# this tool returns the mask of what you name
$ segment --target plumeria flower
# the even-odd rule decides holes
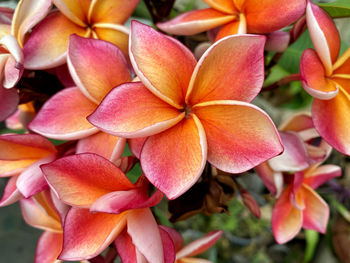
[[[278,199],[273,209],[272,220],[271,219],[273,233],[277,242],[281,244],[287,242],[295,237],[301,228],[314,230],[322,233],[326,232],[329,216],[329,208],[327,204],[314,190],[324,183],[333,178],[341,175],[341,168],[335,165],[324,165],[314,164],[304,171],[297,172],[293,175],[290,183]]]
[[[29,102],[22,104],[18,105],[17,110],[16,112],[6,119],[5,124],[6,122],[6,126],[8,129],[17,130],[25,130],[27,126],[27,125],[35,116],[35,109],[33,103],[34,102]]]
[[[118,47],[106,41],[90,39],[72,35],[69,42],[67,59],[70,72],[77,86],[64,89],[56,94],[46,102],[32,122],[28,126],[31,130],[50,138],[65,140],[72,140],[81,139],[78,144],[77,149],[77,153],[88,152],[93,152],[101,155],[113,161],[119,159],[124,149],[125,143],[125,139],[120,138],[101,132],[86,120],[86,117],[93,112],[106,94],[113,88],[121,84],[132,80],[131,74],[123,54]]]
[[[156,205],[164,195],[158,190],[148,197],[148,181],[142,175],[134,186],[121,170],[107,159],[95,154],[87,153],[65,157],[41,167],[49,184],[61,201],[73,207],[67,213],[64,223],[63,249],[58,259],[65,260],[80,260],[92,258],[104,251],[125,229],[132,239],[133,243],[139,251],[149,262],[164,263],[163,248],[158,226],[149,207]]]
[[[129,138],[148,137],[144,142],[140,156],[141,166],[149,181],[167,195],[168,199],[174,199],[190,188],[200,177],[207,160],[214,166],[221,170],[232,173],[239,173],[248,170],[266,160],[279,154],[283,149],[276,128],[267,114],[255,106],[249,103],[260,91],[264,79],[263,63],[264,36],[231,36],[213,45],[201,58],[197,63],[192,53],[179,42],[162,34],[143,24],[133,21],[131,26],[130,43],[130,56],[135,72],[141,81],[120,85],[108,94],[88,120],[101,130],[117,136]]]
[[[37,263],[57,263],[57,258],[61,252],[63,243],[63,233],[62,224],[69,207],[58,200],[56,196],[49,190],[45,190],[28,199],[22,199],[20,202],[23,218],[30,226],[44,230],[43,234],[40,237],[37,245],[34,262]]]
[[[40,169],[40,165],[46,163],[53,161],[57,158],[57,151],[54,145],[48,140],[40,135],[28,134],[19,135],[15,134],[0,135],[0,177],[10,177],[5,188],[2,198],[0,202],[0,206],[3,206],[11,204],[22,198],[23,196],[27,198],[47,188],[47,184]]]
[[[313,44],[316,50],[308,49],[303,52],[300,64],[300,70],[302,83],[305,90],[314,97],[312,105],[312,117],[314,125],[321,136],[332,146],[343,154],[350,155],[350,136],[349,132],[350,122],[350,80],[350,48],[339,58],[338,57],[340,50],[340,37],[333,21],[329,15],[319,7],[313,3],[309,2],[307,6],[306,16],[307,24]]]
[[[48,14],[34,29],[24,44],[23,50],[25,57],[25,68],[32,69],[41,69],[52,68],[66,63],[66,54],[70,35],[73,34],[90,38],[106,40],[116,45],[127,55],[128,37],[129,30],[122,25],[129,17],[137,5],[140,0],[122,0],[118,1],[112,0],[82,1],[52,0],[57,9]],[[28,10],[20,10],[22,14]],[[25,5],[21,6],[17,7],[24,9]],[[36,4],[30,7],[35,8]],[[29,12],[33,12],[30,8]]]
[[[266,1],[248,0],[202,0],[210,6],[210,8],[192,11],[182,14],[167,22],[156,24],[160,29],[170,34],[183,35],[191,35],[206,31],[221,26],[216,37],[216,41],[228,35],[251,33],[264,34],[272,32],[282,28],[294,22],[305,12],[306,0],[270,0]]]
[[[283,189],[283,172],[293,172],[305,170],[307,168],[312,164],[321,163],[331,154],[332,147],[325,142],[316,131],[310,115],[305,113],[299,113],[294,115],[293,115],[279,126],[279,131],[284,147],[284,152],[279,156],[273,158],[255,167],[255,169],[262,180],[271,193],[277,197],[278,197]]]

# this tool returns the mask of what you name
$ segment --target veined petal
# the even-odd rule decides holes
[[[82,27],[86,27],[88,20],[88,14],[92,0],[77,0],[73,1],[67,0],[52,0],[54,4],[59,10],[61,12],[72,22]]]
[[[12,176],[8,181],[6,185],[2,196],[0,202],[0,207],[3,207],[14,203],[18,201],[23,198],[22,194],[20,192],[17,188],[16,186],[16,182],[18,178],[18,176]]]
[[[96,109],[97,105],[85,97],[77,87],[64,89],[56,94],[46,102],[34,119],[29,123],[28,128],[47,137],[62,140],[71,140],[83,138],[95,133],[99,130],[89,123],[85,118]]]
[[[248,32],[253,33],[267,33],[275,31],[280,29],[293,23],[302,16],[305,11],[306,0],[265,0],[262,2],[259,0],[245,0],[243,8],[246,15],[247,22]]]
[[[31,165],[25,169],[25,171],[21,173],[16,183],[16,185],[19,190],[25,198],[28,198],[40,192],[45,189],[48,185],[40,168],[40,165],[48,163],[53,161],[57,158],[56,154],[53,154],[39,160]]]
[[[49,231],[45,231],[40,237],[37,244],[34,263],[40,263],[44,262],[49,263],[55,263],[62,249],[63,241],[63,234],[61,233],[54,233]]]
[[[88,259],[98,255],[106,249],[126,226],[126,216],[124,213],[119,215],[103,213],[97,213],[93,214],[87,209],[75,208],[71,208],[67,214],[64,226],[63,249],[58,259],[72,261]]]
[[[299,232],[302,226],[303,218],[303,212],[295,208],[290,202],[290,186],[284,190],[278,200],[277,200],[273,209],[271,222],[272,226],[273,233],[277,243],[281,244],[289,241],[294,238],[297,233]]]
[[[127,230],[135,246],[149,262],[156,263],[164,263],[163,249],[162,242],[157,224],[150,209],[148,208],[139,209],[130,211],[127,216]]]
[[[119,1],[111,0],[98,0],[94,2],[91,12],[90,10],[90,24],[102,23],[124,24],[131,15],[138,4],[140,0],[123,0]]]
[[[159,133],[173,126],[184,118],[185,114],[180,112],[154,95],[140,82],[133,82],[118,86],[109,93],[101,103],[93,114],[88,117],[88,120],[95,126],[107,133],[122,137],[131,138],[144,137]]]
[[[179,123],[166,131],[148,138],[143,147],[141,154],[141,165],[145,175],[149,181],[164,193],[169,199],[173,199],[179,196],[189,189],[199,178],[203,170],[206,163],[207,147],[206,139],[204,130],[198,118],[194,115],[190,115]]]
[[[308,0],[306,11],[306,18],[307,24],[312,41],[319,56],[325,68],[327,76],[330,76],[332,73],[332,64],[336,61],[339,54],[340,48],[340,38],[339,33],[332,19],[322,8]]]
[[[221,231],[212,231],[205,236],[192,242],[177,252],[176,257],[177,260],[188,256],[194,256],[199,254],[207,250],[208,249],[219,239],[223,232]]]
[[[305,174],[304,184],[308,185],[309,186],[313,189],[315,189],[326,182],[336,177],[342,176],[341,175],[341,169],[339,166],[335,165],[327,164],[329,165],[323,165],[318,167],[310,172]]]
[[[196,10],[184,13],[180,15],[169,21],[161,23],[157,23],[157,27],[166,32],[170,34],[181,35],[191,35],[206,31],[225,24],[232,21],[236,19],[236,15],[232,14],[227,14],[223,13],[211,8]]]
[[[114,162],[121,158],[125,146],[126,140],[122,138],[101,132],[95,134],[83,139],[79,140],[76,151],[77,154],[82,153],[94,153],[106,158],[112,162]]]
[[[184,46],[179,42],[156,31],[150,27],[142,24],[136,21],[132,21],[129,48],[131,62],[137,75],[150,91],[163,100],[176,108],[182,108],[186,92],[196,61],[192,53]]]
[[[263,52],[266,38],[263,36],[243,35],[245,36],[231,36],[217,42],[208,49],[203,55],[199,61],[193,73],[186,96],[186,102],[192,105],[206,101],[219,100],[237,100],[250,102],[260,91],[263,83],[264,75],[264,57]]]
[[[69,36],[74,33],[83,36],[86,34],[86,29],[73,23],[58,11],[51,13],[35,27],[30,36],[24,45],[23,50],[25,60],[24,63],[25,68],[30,69],[43,69],[52,68],[64,64],[66,61],[66,53],[68,45]]]
[[[16,89],[15,88],[9,89],[5,89],[4,87],[0,86],[0,121],[3,121],[17,110],[17,108],[19,101],[19,97]]]
[[[127,190],[135,188],[134,186],[118,167],[101,156],[95,154],[85,153],[87,154],[72,155],[57,160],[49,164],[43,165],[41,167],[46,179],[59,198],[64,202],[70,205],[84,207],[88,207],[96,200],[100,197],[110,192]]]
[[[329,208],[326,202],[312,189],[308,186],[304,184],[303,189],[305,201],[305,208],[303,211],[303,228],[308,229],[312,229],[325,234],[327,227],[329,216]]]
[[[338,94],[339,90],[335,82],[328,78],[327,78],[325,69],[321,61],[315,51],[311,49],[308,49],[303,52],[301,59],[300,66],[301,81],[305,90],[312,96],[318,99],[326,100],[334,98]]]
[[[337,150],[346,155],[350,155],[350,138],[349,134],[350,126],[350,115],[348,114],[350,111],[350,96],[348,92],[341,88],[338,94],[334,99],[328,100],[322,100],[314,99],[312,106],[312,114],[313,120],[315,127],[321,136],[333,147]]]
[[[219,169],[231,173],[240,173],[246,171],[267,160],[281,153],[283,149],[277,130],[269,116],[259,108],[251,104],[238,101],[213,101],[195,105],[192,109],[194,113],[198,116],[204,128],[208,143],[208,161]],[[259,133],[255,132],[259,129]]]
[[[73,79],[81,91],[90,99],[95,103],[99,104],[109,91],[115,87],[121,84],[132,80],[126,61],[121,51],[117,47],[110,43],[105,41],[85,38],[75,35],[70,36],[67,57],[67,63]]]
[[[141,137],[143,138],[138,138],[130,139],[128,140],[128,144],[132,153],[139,159],[140,159],[141,151],[145,142],[146,141],[148,137]]]
[[[235,6],[234,1],[230,0],[202,0],[211,7],[219,11],[229,14],[231,14],[238,11]]]
[[[17,5],[13,16],[11,28],[11,34],[16,37],[20,45],[23,46],[26,33],[27,33],[48,14],[52,6],[52,0],[21,0]]]
[[[56,152],[55,146],[47,139],[39,135],[31,134],[8,134],[0,136],[0,159],[5,160],[18,160],[29,159],[31,160],[36,159],[40,159],[49,155]]]

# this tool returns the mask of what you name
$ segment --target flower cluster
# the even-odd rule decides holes
[[[24,134],[0,134],[0,177],[10,177],[0,201],[0,207],[20,202],[24,219],[31,226],[45,230],[38,241],[35,262],[77,261],[112,262],[118,255],[122,262],[179,263],[208,261],[192,257],[210,248],[223,233],[218,229],[184,247],[182,236],[175,229],[161,225],[152,208],[162,201],[177,205],[175,217],[180,220],[199,212],[208,214],[227,211],[227,202],[236,196],[237,189],[244,203],[256,217],[260,215],[259,205],[252,196],[235,178],[254,168],[276,201],[271,217],[273,235],[278,243],[284,243],[294,238],[302,227],[325,233],[330,213],[327,204],[314,190],[330,179],[341,175],[341,168],[332,164],[321,165],[329,156],[333,147],[345,155],[350,155],[350,48],[340,58],[340,37],[331,17],[320,7],[308,0],[202,0],[210,7],[184,13],[170,20],[156,23],[157,29],[133,19],[128,27],[124,25],[139,4],[139,0],[89,0],[79,1],[57,0],[20,0],[15,10],[0,8],[0,121],[6,121],[8,128],[24,130]],[[300,80],[305,90],[313,97],[312,114],[296,114],[277,128],[267,113],[253,103],[262,89],[265,78],[272,72],[266,65],[268,54],[283,54],[284,50],[299,38],[307,27],[315,49],[305,49],[300,61],[300,74],[290,80]],[[179,40],[166,34],[192,35],[208,31],[208,45],[196,53]],[[128,174],[139,164],[142,170],[133,181]]]

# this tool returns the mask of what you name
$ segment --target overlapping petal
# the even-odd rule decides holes
[[[269,116],[254,105],[243,102],[235,101],[212,101],[196,105],[193,110],[200,120],[204,128],[208,144],[208,161],[216,167],[221,170],[232,173],[240,173],[246,171],[263,162],[281,153],[283,149],[277,130]],[[258,149],[255,145],[259,145]]]
[[[96,104],[92,102],[82,94],[78,88],[74,87],[72,88],[67,88],[54,95],[51,99],[46,102],[32,122],[27,126],[34,131],[50,138],[65,140],[69,139],[70,140],[82,138],[95,133],[99,130],[89,123],[85,118],[96,109]]]
[[[137,75],[150,91],[163,100],[176,108],[181,108],[184,103],[184,99],[187,89],[196,61],[193,55],[183,44],[164,35],[156,31],[150,27],[142,24],[134,20],[131,25],[130,44],[130,58],[135,71]]]
[[[171,34],[184,35],[190,35],[195,34],[209,30],[235,20],[236,16],[232,14],[226,14],[211,8],[196,10],[184,13],[169,21],[162,23],[157,23],[157,27],[166,32]]]
[[[18,176],[12,176],[8,181],[4,189],[4,191],[0,201],[0,207],[6,206],[14,203],[23,198],[23,197],[19,190],[18,190],[16,186],[16,182],[18,178]]]
[[[23,160],[0,160],[0,177],[6,177],[20,174],[25,168],[29,166],[33,163],[37,161],[37,159],[27,159]]]
[[[230,35],[243,34],[243,33],[246,34],[246,24],[243,22],[246,20],[240,21],[242,20],[235,20],[233,21],[228,23],[222,26],[217,34],[215,38],[215,42],[225,37]]]
[[[235,13],[233,12],[237,11],[237,10],[235,6],[234,1],[230,0],[203,0],[203,2],[207,3],[209,6],[217,10],[225,13],[230,14]]]
[[[3,121],[12,114],[16,111],[19,101],[19,97],[16,89],[5,89],[4,87],[0,86],[0,121]]]
[[[144,172],[149,181],[164,193],[169,199],[173,199],[179,196],[189,189],[199,178],[204,168],[206,162],[207,146],[204,130],[197,117],[193,115],[189,116],[173,127],[161,133],[155,135],[148,138],[143,147],[141,154],[141,165]]]
[[[63,202],[76,206],[88,207],[98,198],[106,194],[117,190],[121,191],[126,190],[133,189],[134,185],[129,180],[122,172],[119,168],[104,158],[95,154],[81,154],[64,157],[49,164],[41,166],[47,180],[49,184]]]
[[[76,84],[85,95],[94,102],[98,104],[111,89],[125,82],[130,82],[132,79],[125,59],[122,53],[117,47],[106,41],[83,38],[73,34],[70,38],[69,43],[67,57],[67,62],[71,74]]]
[[[130,138],[150,136],[165,130],[179,122],[184,118],[184,113],[180,112],[155,96],[140,82],[133,82],[118,86],[109,93],[93,114],[88,117],[88,119],[93,125],[106,132],[117,136]]]
[[[263,52],[266,38],[262,36],[244,35],[246,36],[232,36],[217,42],[209,48],[201,58],[195,68],[186,96],[186,101],[192,105],[202,102],[216,100],[237,100],[250,102],[260,91],[264,78],[263,70],[264,66],[264,57]]]
[[[61,233],[54,233],[49,231],[45,231],[40,237],[37,246],[36,250],[34,263],[40,263],[44,262],[48,263],[52,263],[56,262],[57,258],[59,255],[62,249],[63,239],[63,234]]]
[[[309,186],[313,189],[317,188],[321,185],[330,180],[333,178],[341,176],[341,169],[339,166],[328,164],[329,165],[324,165],[320,166],[313,170],[305,174],[304,183],[305,184]]]
[[[132,240],[130,236],[125,229],[122,233],[120,233],[114,242],[115,247],[122,262],[129,263],[138,263],[136,255],[136,249],[132,242]]]
[[[75,1],[65,0],[52,0],[52,1],[59,10],[61,12],[69,19],[74,23],[82,27],[86,27],[88,20],[88,15],[92,0],[79,0]]]

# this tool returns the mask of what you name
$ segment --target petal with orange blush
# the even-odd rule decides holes
[[[327,227],[330,212],[327,203],[312,189],[308,185],[303,185],[303,189],[305,201],[305,208],[303,211],[303,228],[315,230],[321,233],[325,234]]]
[[[173,126],[184,118],[184,113],[182,113],[152,94],[141,82],[133,82],[131,83],[123,84],[113,89],[104,99],[93,114],[88,117],[88,120],[95,126],[107,133],[122,137],[131,138],[144,137],[159,133]]]
[[[67,57],[67,63],[73,79],[81,91],[90,99],[97,104],[100,103],[108,92],[115,87],[125,82],[130,82],[132,79],[125,59],[121,51],[117,47],[110,43],[105,41],[85,38],[75,35],[70,36]]]
[[[23,50],[25,60],[24,63],[24,67],[28,69],[44,69],[51,68],[62,65],[66,62],[66,52],[67,52],[69,36],[74,33],[83,36],[86,34],[86,29],[78,26],[73,23],[64,16],[60,12],[56,11],[51,13],[35,27],[30,36],[24,45]]]
[[[274,236],[277,243],[282,244],[287,242],[294,238],[295,236],[300,230],[302,226],[303,218],[303,212],[295,208],[290,202],[290,186],[284,190],[278,200],[277,200],[273,209],[271,223]]]
[[[189,116],[173,127],[161,133],[148,138],[143,147],[140,158],[142,169],[148,180],[166,195],[169,199],[173,199],[179,196],[189,189],[199,178],[203,170],[206,163],[207,147],[206,139],[204,130],[200,122],[197,117],[193,115]]]
[[[318,99],[326,100],[334,98],[338,94],[339,90],[335,82],[326,77],[325,69],[323,65],[316,52],[312,49],[308,49],[303,52],[300,63],[300,69],[301,81],[305,90],[312,96]]]
[[[333,76],[339,75],[348,76],[350,75],[350,48],[348,48],[339,58],[333,66]]]
[[[140,159],[141,151],[145,142],[146,141],[148,137],[141,137],[143,138],[138,138],[130,139],[128,140],[128,144],[130,148],[130,151],[139,159]]]
[[[127,20],[132,14],[134,10],[140,1],[141,0],[123,0],[119,1],[111,0],[96,0],[93,5],[92,10],[90,10],[90,23],[94,24],[97,23],[107,23],[120,24],[124,24]]]
[[[322,100],[314,99],[312,106],[312,116],[315,127],[321,136],[333,147],[337,150],[346,155],[350,155],[350,138],[349,134],[350,126],[350,94],[343,89],[340,89],[338,95],[334,98],[330,100]]]
[[[306,18],[307,24],[311,38],[320,59],[325,68],[326,72],[328,76],[332,73],[332,67],[333,63],[337,60],[339,54],[340,48],[340,38],[339,33],[332,19],[322,8],[308,0],[306,11]]]
[[[305,11],[306,0],[266,0],[262,1],[258,0],[246,0],[243,6],[244,13],[246,14],[248,32],[255,33],[267,33],[275,31],[283,28],[293,23],[302,16]]]
[[[0,201],[0,207],[3,207],[14,203],[18,201],[23,198],[22,194],[20,192],[17,188],[16,186],[16,182],[18,178],[18,176],[12,176],[8,181],[4,189],[4,191]]]
[[[231,22],[236,19],[236,15],[232,14],[227,14],[223,13],[211,8],[196,10],[184,13],[180,15],[169,21],[161,23],[157,23],[157,27],[166,32],[170,34],[181,35],[191,35],[203,32],[225,24]]]
[[[246,171],[271,158],[281,153],[283,149],[279,135],[275,126],[269,116],[259,108],[251,104],[243,102],[226,100],[228,101],[213,101],[195,105],[192,109],[200,120],[204,128],[208,144],[208,161],[213,165],[219,169],[231,173],[240,173]]]
[[[89,123],[85,118],[94,111],[97,105],[84,96],[78,88],[74,87],[72,88],[67,88],[57,93],[47,101],[33,120],[28,126],[31,130],[50,138],[61,140],[71,140],[83,138],[95,133],[99,130]]]
[[[95,134],[83,139],[79,140],[76,151],[77,154],[82,153],[94,153],[106,158],[112,162],[114,162],[121,158],[125,147],[126,139],[122,138],[101,132]]]
[[[139,209],[130,211],[127,216],[127,231],[131,238],[135,246],[142,254],[146,258],[148,262],[157,263],[163,263],[164,261],[162,240],[159,231],[157,223],[150,209],[148,208]]]
[[[191,51],[178,41],[160,33],[148,26],[132,20],[129,46],[131,62],[137,75],[150,91],[164,101],[177,108],[181,108],[184,103],[185,94],[194,68],[197,63]]]
[[[33,163],[37,161],[37,159],[26,159],[24,160],[0,160],[0,177],[6,177],[10,176],[19,175],[25,168],[29,166]]]
[[[58,259],[65,260],[74,261],[88,259],[96,256],[106,249],[126,226],[126,216],[124,213],[119,215],[103,213],[97,213],[93,214],[87,209],[75,208],[71,208],[67,214],[64,226],[63,249]]]
[[[40,237],[37,244],[34,263],[40,263],[44,262],[48,263],[52,263],[56,262],[57,258],[59,255],[62,249],[63,241],[63,234],[59,233],[54,233],[49,231],[45,231]]]
[[[342,176],[341,175],[341,169],[339,166],[335,165],[327,164],[328,165],[324,165],[317,167],[314,171],[313,169],[310,173],[306,173],[304,181],[304,185],[305,184],[309,186],[313,189],[315,189],[326,182],[336,177]]]
[[[1,84],[0,89],[0,121],[3,121],[17,110],[17,107],[19,102],[19,98],[17,90],[15,88],[9,89],[5,89]]]
[[[204,2],[214,9],[224,13],[231,14],[237,11],[236,7],[235,6],[234,1],[230,0],[203,0],[203,2]]]
[[[186,96],[186,101],[192,105],[203,102],[215,100],[237,100],[250,102],[260,92],[264,78],[264,46],[266,38],[263,36],[246,35],[242,36],[230,36],[212,45],[203,55],[199,61],[194,71]]]
[[[88,20],[88,15],[92,0],[77,0],[73,1],[67,0],[51,0],[61,13],[62,13],[72,22],[82,27],[86,27]]]
[[[47,15],[52,7],[52,0],[21,0],[18,4],[13,15],[12,25],[11,26],[11,34],[16,37],[20,45],[23,46],[26,33],[27,33],[38,23]]]
[[[135,188],[134,186],[120,169],[106,159],[96,154],[86,153],[87,154],[72,155],[57,160],[49,164],[43,165],[41,167],[47,181],[59,198],[64,202],[71,205],[83,207],[88,207],[100,197],[110,192],[127,190]]]
[[[223,38],[228,36],[233,35],[239,34],[240,31],[242,31],[242,24],[239,20],[237,21],[233,21],[224,25],[220,28],[218,33],[215,38],[215,42]]]

